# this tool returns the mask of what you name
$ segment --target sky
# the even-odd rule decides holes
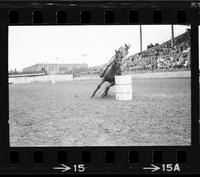
[[[139,25],[100,25],[96,26],[92,25],[78,26],[65,26],[9,26],[8,39],[9,46],[8,51],[8,70],[15,70],[20,71],[24,68],[39,63],[87,63],[89,67],[103,64],[109,61],[110,58],[115,54],[115,50],[122,46],[126,43],[130,43],[131,45],[128,56],[140,52],[140,42]],[[142,30],[143,50],[145,50],[150,43],[162,43],[171,38],[171,25],[142,25]],[[174,25],[174,35],[176,36],[184,33],[189,26],[181,25]]]

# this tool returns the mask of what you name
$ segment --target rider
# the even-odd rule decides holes
[[[127,43],[125,43],[125,46],[122,46],[118,49],[119,53],[120,51],[122,55],[122,59],[124,59],[128,54],[128,50],[131,46],[131,44]],[[101,74],[100,72],[100,77],[103,77],[105,73],[108,68],[112,63],[115,59],[115,54],[109,61],[107,65],[103,70]]]

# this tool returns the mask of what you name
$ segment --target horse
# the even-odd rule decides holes
[[[111,87],[115,85],[115,75],[121,75],[121,69],[120,69],[122,61],[122,53],[119,51],[114,50],[116,51],[114,52],[116,52],[114,58],[115,56],[115,58],[109,66],[106,67],[108,67],[101,81],[98,85],[96,89],[93,93],[91,97],[92,98],[94,97],[97,91],[98,90],[99,90],[103,83],[107,81],[107,82],[111,83],[105,88],[105,90],[102,95],[101,97],[103,98],[104,97],[107,95],[108,91],[110,88]]]

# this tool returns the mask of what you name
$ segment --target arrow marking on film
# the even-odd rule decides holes
[[[144,170],[153,170],[150,172],[154,172],[160,169],[161,168],[155,165],[151,164],[151,167],[143,167]]]
[[[53,167],[53,169],[58,170],[62,170],[62,172],[64,172],[70,170],[71,168],[63,164],[60,165],[63,167]]]

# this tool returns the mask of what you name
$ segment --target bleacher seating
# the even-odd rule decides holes
[[[156,69],[158,70],[165,69],[169,70],[174,69],[189,69],[190,67],[190,31],[188,28],[187,32],[184,33],[174,38],[174,44],[175,45],[171,46],[171,40],[168,41],[163,43],[164,44],[157,45],[146,50],[140,53],[138,53],[129,57],[125,60],[124,69],[124,71],[148,70],[152,70]]]
[[[190,30],[189,28],[186,32],[174,38],[174,43],[173,47],[171,44],[171,40],[165,42],[161,44],[156,43],[155,45],[150,45],[147,50],[143,51],[143,52],[132,55],[125,59],[123,67],[123,72],[148,71],[155,71],[153,70],[160,71],[167,70],[190,69],[190,61],[191,63],[190,56]],[[87,72],[83,74],[97,74],[104,68],[106,64],[98,66],[89,68]]]

